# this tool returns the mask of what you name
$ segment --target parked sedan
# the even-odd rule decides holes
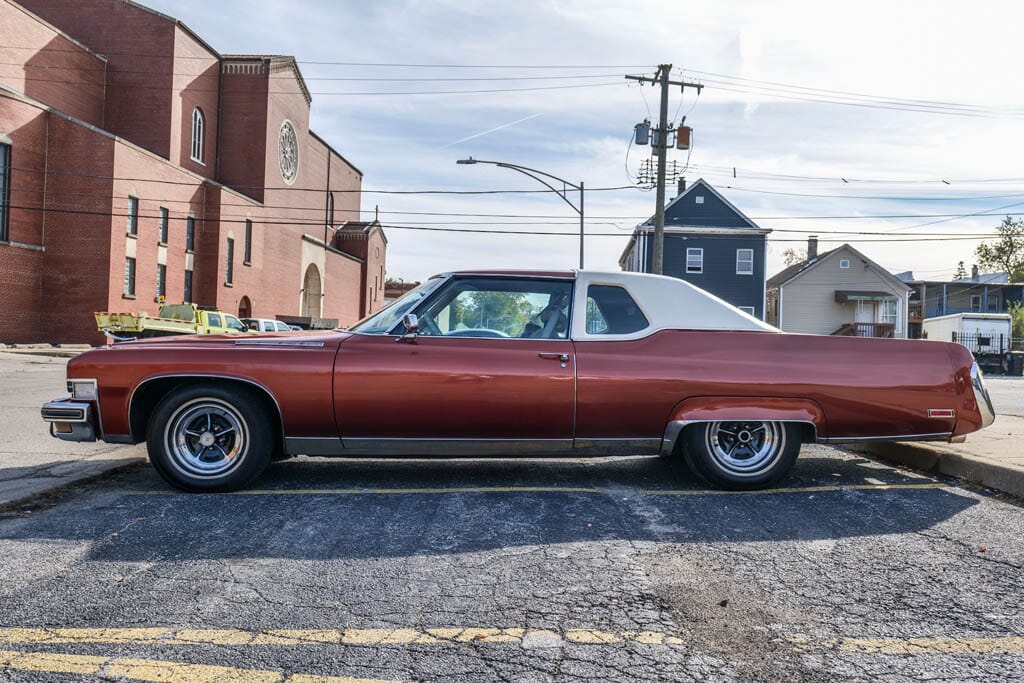
[[[128,342],[87,352],[68,362],[69,397],[46,404],[42,412],[54,436],[70,441],[146,442],[153,467],[172,485],[190,491],[222,491],[243,488],[274,459],[300,454],[324,456],[596,456],[630,454],[661,455],[686,464],[700,478],[718,487],[749,489],[773,485],[789,472],[803,443],[873,439],[954,441],[993,422],[994,413],[979,370],[965,347],[945,342],[784,334],[684,281],[653,275],[581,271],[453,272],[435,277],[347,331],[318,334],[185,337]]]
[[[295,328],[281,321],[271,319],[255,318],[242,318],[241,321],[248,329],[257,332],[279,332],[290,331],[300,328]]]

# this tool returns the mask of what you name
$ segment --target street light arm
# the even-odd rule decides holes
[[[537,173],[550,177],[562,182],[576,190],[581,189],[577,186],[545,173],[526,168],[500,162],[494,162],[494,165],[516,171],[531,178],[544,185],[550,189],[578,213],[582,214],[582,209],[571,202],[566,196],[564,188],[560,190],[536,174]]]

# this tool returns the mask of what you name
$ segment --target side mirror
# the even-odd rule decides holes
[[[407,313],[403,317],[403,324],[405,328],[405,333],[395,341],[407,343],[415,343],[419,329],[418,317],[414,314]]]

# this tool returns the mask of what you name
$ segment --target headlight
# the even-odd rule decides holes
[[[94,401],[98,399],[97,381],[94,379],[69,379],[67,382],[68,391],[74,399],[81,400],[89,400]]]

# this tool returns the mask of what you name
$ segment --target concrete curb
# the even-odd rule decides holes
[[[0,481],[0,512],[25,507],[42,498],[52,498],[71,486],[78,486],[124,469],[140,466],[146,462],[145,458],[133,456],[113,460],[91,461],[87,459],[59,464],[51,468],[42,468],[37,476],[20,477],[10,480]]]
[[[952,452],[921,443],[891,442],[876,442],[844,447],[846,451],[870,455],[894,464],[925,472],[953,477],[990,488],[1024,499],[1024,470],[983,459]]]

